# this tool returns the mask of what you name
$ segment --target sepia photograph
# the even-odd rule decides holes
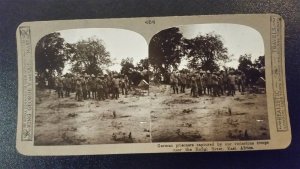
[[[245,15],[180,16],[162,17],[120,18],[25,22],[20,24],[16,32],[18,55],[18,119],[16,145],[17,149],[23,155],[84,155],[107,154],[186,152],[241,151],[276,149],[285,149],[291,142],[291,133],[286,94],[284,48],[284,22],[280,16],[272,14],[251,14]]]
[[[265,72],[265,56],[264,43],[262,37],[259,32],[252,28],[247,26],[235,24],[197,24],[193,25],[185,25],[162,30],[153,36],[149,45],[149,59],[150,85],[149,94],[151,98],[151,133],[153,142],[177,142],[200,141],[224,141],[247,140],[263,140],[270,139],[267,104]]]
[[[150,142],[150,117],[148,109],[148,90],[149,86],[148,71],[148,44],[142,36],[135,32],[121,29],[105,28],[88,28],[84,29],[73,29],[58,31],[48,34],[40,39],[37,44],[35,50],[35,59],[36,97],[35,112],[34,145],[67,145],[90,144],[133,143],[143,143]]]

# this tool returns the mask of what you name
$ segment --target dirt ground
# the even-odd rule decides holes
[[[36,98],[35,131],[34,145],[61,145],[94,144],[135,143],[162,142],[208,141],[250,140],[259,139],[269,139],[269,131],[266,96],[265,94],[249,94],[241,95],[238,91],[234,97],[230,96],[212,97],[206,96],[202,96],[198,98],[192,98],[189,94],[191,90],[186,90],[186,93],[174,94],[173,95],[169,85],[162,85],[158,86],[150,86],[150,95],[144,90],[142,94],[138,91],[132,92],[126,97],[121,94],[119,100],[108,100],[104,101],[86,100],[82,102],[74,101],[75,94],[71,93],[71,97],[58,99],[54,90],[37,90]]]
[[[47,145],[94,144],[127,143],[141,143],[150,142],[150,119],[149,98],[148,93],[131,92],[129,96],[120,95],[119,100],[108,100],[104,101],[86,100],[82,102],[74,101],[75,94],[71,93],[71,97],[58,99],[54,90],[52,90],[50,94],[49,90],[37,90],[36,99],[35,132],[34,145]],[[140,96],[141,93],[144,96]]]
[[[226,96],[216,97],[202,96],[198,98],[193,98],[189,95],[191,90],[186,90],[186,93],[176,94],[172,94],[170,87],[170,86],[162,85],[158,86],[150,86],[150,96],[151,98],[150,107],[154,107],[151,111],[151,126],[152,142],[173,142],[196,141],[216,141],[269,139],[269,130],[267,110],[266,94],[246,94],[242,95],[237,91],[235,96]]]

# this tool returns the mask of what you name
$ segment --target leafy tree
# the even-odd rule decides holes
[[[239,61],[238,69],[243,72],[246,73],[248,73],[251,67],[253,67],[253,62],[252,64],[251,57],[253,57],[249,54],[245,54],[240,56],[238,61]]]
[[[259,56],[254,62],[254,67],[258,69],[260,73],[260,77],[261,76],[265,78],[265,56]]]
[[[225,62],[229,60],[227,48],[224,45],[221,39],[221,36],[216,34],[208,34],[204,35],[199,35],[196,37],[192,39],[185,39],[184,42],[184,47],[187,54],[187,58],[189,59],[188,67],[194,69],[200,69],[206,70],[215,71],[219,70],[219,67],[218,62],[221,61]]]
[[[149,66],[149,62],[148,59],[141,59],[137,65],[136,68],[140,71],[148,70]]]
[[[176,70],[177,69],[182,57],[184,56],[184,51],[182,47],[182,40],[183,36],[180,32],[179,28],[175,27],[171,27],[173,28],[166,29],[161,31],[152,37],[152,38],[149,45],[149,62],[150,64],[153,68],[155,73],[162,73],[166,78],[168,75],[168,71],[172,68]]]
[[[133,58],[129,57],[128,58],[122,59],[121,64],[122,68],[121,69],[121,74],[127,75],[129,80],[130,84],[133,83],[133,85],[138,85],[139,83],[144,77],[137,69],[138,68],[134,66],[133,62]]]
[[[122,58],[121,65],[122,68],[121,69],[121,74],[128,75],[126,76],[130,75],[135,68],[133,62],[133,58],[127,57],[129,58],[123,59]]]
[[[246,55],[241,55],[239,59],[239,64],[238,69],[244,73],[245,73],[246,79],[246,83],[254,85],[253,84],[260,78],[258,77],[265,76],[259,70],[259,69],[256,65],[256,63],[262,61],[262,58],[259,58],[257,59],[261,61],[255,61],[255,63],[252,63],[251,58],[252,56],[249,54],[244,54]],[[265,64],[264,63],[260,63],[260,65],[261,67],[261,64]],[[264,58],[263,61],[264,62]]]
[[[260,69],[261,68],[265,67],[265,56],[260,56],[254,61],[254,65],[255,67]]]
[[[75,50],[74,54],[71,58],[72,68],[72,72],[80,73],[97,74],[103,74],[101,66],[109,65],[111,62],[110,57],[110,53],[108,52],[103,44],[103,41],[94,37],[91,37],[86,40],[82,40],[74,44],[73,45],[76,50]]]
[[[73,50],[72,46],[71,45],[66,43],[63,38],[60,37],[60,33],[56,32],[48,34],[39,40],[35,49],[35,53],[36,69],[39,75],[44,74],[48,74],[48,76],[51,76],[55,72],[61,73],[64,67],[64,63],[70,58],[70,55]]]
[[[143,78],[144,78],[140,72],[136,71],[132,71],[132,72],[129,76],[128,74],[129,81],[133,83],[133,85],[137,86]]]

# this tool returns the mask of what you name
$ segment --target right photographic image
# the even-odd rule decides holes
[[[218,23],[214,24],[200,24],[186,25],[168,28],[159,32],[152,37],[149,46],[149,92],[151,112],[151,136],[152,142],[181,142],[204,141],[225,141],[248,140],[266,140],[270,139],[267,104],[265,72],[265,52],[263,39],[259,32],[249,26],[236,24]]]

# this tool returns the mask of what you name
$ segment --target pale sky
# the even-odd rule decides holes
[[[129,57],[133,57],[134,61],[134,64],[138,63],[140,60],[148,57],[148,45],[145,39],[139,34],[129,30],[110,28],[87,28],[83,29],[73,29],[58,31],[67,43],[75,43],[83,39],[87,39],[91,37],[95,37],[102,40],[107,50],[110,54],[113,65],[106,69],[114,70],[119,72],[121,68],[120,64],[122,59]],[[204,35],[208,33],[213,33],[221,35],[224,46],[228,48],[228,54],[233,56],[231,59],[232,61],[225,64],[227,66],[237,68],[239,56],[245,54],[252,54],[252,60],[254,60],[260,56],[264,55],[264,47],[263,40],[259,32],[252,28],[247,26],[235,24],[196,24],[194,25],[189,25],[179,26],[179,28],[185,38],[190,39],[195,37],[200,34]],[[187,59],[182,59],[179,69],[186,68],[187,63]],[[70,65],[67,64],[62,72],[65,73],[70,69]]]
[[[179,28],[185,38],[190,39],[195,37],[200,34],[203,35],[210,33],[213,33],[221,35],[224,46],[228,48],[228,54],[233,56],[231,59],[232,61],[225,64],[225,66],[237,68],[238,64],[238,59],[241,55],[248,54],[252,54],[252,61],[259,57],[264,55],[264,47],[263,40],[259,32],[252,28],[247,26],[235,24],[194,24],[196,25],[191,25],[179,26]],[[178,69],[186,68],[187,60],[183,59]]]
[[[119,72],[121,68],[120,64],[122,59],[124,59],[131,56],[134,60],[133,61],[134,64],[138,63],[141,59],[148,58],[148,45],[145,39],[139,34],[135,32],[127,30],[122,29],[106,28],[86,28],[84,29],[73,29],[58,31],[61,35],[61,37],[65,39],[66,42],[71,43],[75,43],[83,39],[87,39],[91,37],[95,37],[100,39],[105,43],[103,44],[106,48],[106,49],[110,54],[113,65],[106,69],[114,70]],[[71,65],[66,64],[64,71],[63,69],[63,74],[67,72]]]

